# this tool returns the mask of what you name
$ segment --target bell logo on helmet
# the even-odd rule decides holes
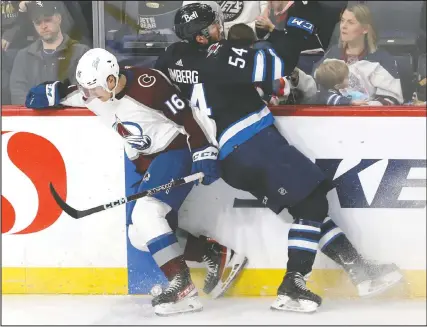
[[[198,16],[198,15],[196,11],[192,11],[194,12],[190,15],[186,14],[185,13],[182,17],[187,23],[199,17]]]

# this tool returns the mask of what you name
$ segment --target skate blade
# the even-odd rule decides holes
[[[217,285],[215,287],[210,293],[212,299],[216,299],[224,295],[226,292],[232,285],[235,280],[243,270],[246,265],[248,261],[247,257],[240,255],[235,254],[232,260],[229,262],[224,270],[223,274]]]
[[[377,279],[370,282],[369,287],[358,287],[359,295],[360,297],[367,298],[373,297],[385,292],[394,286],[402,280],[403,274],[399,271],[393,271]]]
[[[180,301],[176,303],[165,303],[155,306],[154,309],[155,314],[162,317],[171,316],[196,312],[199,312],[203,310],[203,306],[198,297],[190,297],[192,298],[187,298]]]
[[[269,307],[273,310],[288,311],[306,313],[312,313],[316,311],[318,307],[318,304],[312,301],[302,299],[298,300],[291,299],[290,297],[286,296],[281,296]]]

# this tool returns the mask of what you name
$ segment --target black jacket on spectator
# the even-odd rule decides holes
[[[12,104],[24,104],[28,91],[32,87],[47,81],[54,81],[58,80],[63,81],[69,77],[71,84],[76,84],[75,72],[77,64],[82,55],[90,48],[86,45],[78,43],[76,40],[70,39],[68,35],[63,34],[64,40],[53,55],[47,56],[43,56],[43,48],[42,41],[38,40],[27,47],[19,51],[15,59],[11,75],[10,84],[10,88],[12,100]]]
[[[19,12],[19,1],[1,1],[1,14],[2,18],[1,23],[1,28],[2,32],[1,37],[9,42],[10,42],[14,39],[16,34],[19,30],[21,26],[19,23],[19,20],[23,13]]]
[[[424,1],[422,6],[420,24],[419,33],[417,43],[420,51],[425,53],[426,51],[426,2]]]
[[[313,104],[325,105],[329,106],[348,105],[352,104],[351,103],[351,99],[342,95],[339,91],[330,89],[326,90],[322,88],[320,88],[320,89],[317,93],[314,98]]]
[[[13,48],[16,49],[22,48],[28,45],[29,43],[27,40],[27,35],[36,36],[35,30],[28,17],[27,12],[19,12],[19,5],[20,1],[1,1],[1,38],[4,39],[10,43],[9,49]]]

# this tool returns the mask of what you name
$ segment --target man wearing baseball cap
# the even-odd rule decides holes
[[[47,81],[70,79],[71,83],[76,84],[74,73],[79,59],[89,48],[85,45],[79,43],[61,31],[61,27],[62,17],[59,9],[63,7],[62,3],[55,1],[28,1],[26,4],[28,15],[31,20],[38,35],[39,39],[25,48],[19,51],[15,59],[11,75],[10,85],[12,104],[24,104],[26,95],[31,87]]]

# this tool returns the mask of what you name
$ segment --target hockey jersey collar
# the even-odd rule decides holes
[[[116,99],[119,100],[123,98],[126,94],[129,88],[128,86],[132,84],[134,76],[132,75],[134,75],[132,71],[125,69],[119,71],[119,76],[121,75],[125,75],[126,77],[126,84],[124,88],[118,93],[115,96]]]

